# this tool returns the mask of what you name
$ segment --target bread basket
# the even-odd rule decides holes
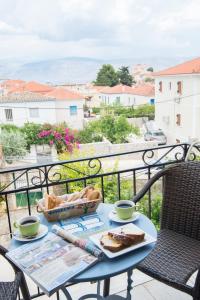
[[[52,209],[48,209],[50,210],[45,209],[44,200],[44,198],[37,201],[37,211],[44,214],[44,215],[49,222],[51,222],[66,219],[71,217],[83,215],[89,213],[95,212],[97,210],[98,206],[102,201],[102,198],[77,204],[69,203],[67,206],[63,207],[59,207]],[[66,194],[58,197],[61,199],[65,200],[69,195],[70,194]]]

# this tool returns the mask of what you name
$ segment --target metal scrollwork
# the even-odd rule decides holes
[[[46,179],[44,170],[40,169],[42,168],[38,168],[36,169],[32,169],[31,172],[28,172],[29,177],[30,175],[30,174],[34,173],[35,170],[38,174],[39,175],[35,175],[35,174],[31,177],[30,178],[30,183],[34,186],[41,186],[45,183],[45,179]]]
[[[94,169],[95,169],[95,173],[91,175],[97,175],[100,171],[102,167],[102,163],[101,163],[100,159],[96,158],[93,158],[89,160],[88,163],[89,168]]]
[[[148,159],[151,159],[152,160],[154,158],[155,154],[156,153],[152,150],[145,150],[142,156],[142,158],[143,162],[147,165],[151,165],[151,161],[149,163]]]
[[[75,166],[72,165],[76,163],[67,163],[55,166],[51,166],[48,170],[47,174],[47,178],[49,182],[54,183],[59,182],[63,179],[67,180],[67,174],[67,170],[70,170],[78,174],[76,175],[79,176],[81,175],[85,177],[92,176],[94,176],[98,174],[102,167],[101,161],[99,159],[93,158],[89,160],[87,164],[89,172],[85,172],[81,170],[79,170],[77,166],[78,162],[77,161]],[[56,171],[54,173],[53,168],[56,167]],[[62,171],[63,167],[66,171],[66,172],[64,172]],[[90,172],[91,169],[94,172]]]
[[[145,165],[152,166],[160,163],[161,164],[168,161],[172,161],[176,162],[183,161],[185,157],[185,153],[184,148],[182,145],[175,145],[170,148],[166,148],[166,150],[163,154],[163,150],[165,150],[165,148],[161,148],[160,151],[162,150],[162,151],[159,158],[154,159],[155,155],[155,152],[159,150],[160,149],[151,149],[145,150],[142,156],[142,159],[145,164]],[[163,162],[162,160],[164,159],[165,161]],[[173,152],[176,151],[175,153]]]

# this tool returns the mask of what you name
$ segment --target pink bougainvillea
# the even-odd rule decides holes
[[[76,142],[73,132],[68,128],[66,128],[64,129],[59,131],[50,129],[51,130],[42,130],[40,133],[39,131],[38,138],[44,141],[43,142],[43,143],[47,143],[50,145],[55,145],[56,148],[59,154],[65,151],[73,152],[74,148],[79,148],[79,146],[78,142]]]

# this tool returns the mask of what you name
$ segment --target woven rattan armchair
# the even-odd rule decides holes
[[[31,299],[24,275],[18,268],[18,267],[13,264],[12,262],[7,259],[6,254],[7,250],[4,247],[0,246],[0,255],[2,255],[11,265],[12,266],[15,273],[15,277],[14,281],[8,282],[0,282],[0,300],[16,300],[19,293],[19,289],[20,289],[24,300],[29,300]]]
[[[143,188],[134,198],[135,204],[142,198],[152,185],[155,182],[163,176],[163,201],[161,211],[161,218],[160,231],[158,235],[158,240],[156,246],[147,258],[139,264],[138,269],[152,277],[168,285],[191,295],[194,300],[200,300],[200,162],[187,162],[174,165],[176,166],[169,167],[159,172],[147,182]],[[193,288],[187,284],[188,280],[195,271],[197,271],[197,276]]]

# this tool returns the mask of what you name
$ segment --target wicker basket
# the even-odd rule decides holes
[[[38,200],[37,211],[43,213],[47,220],[50,222],[66,219],[71,217],[83,215],[88,213],[95,212],[98,207],[98,206],[102,201],[102,199],[97,199],[92,201],[88,201],[83,203],[76,204],[72,204],[65,207],[60,207],[48,210],[45,209],[44,203],[44,199]],[[66,195],[59,196],[59,198],[63,199],[64,200],[68,197],[67,193]]]

